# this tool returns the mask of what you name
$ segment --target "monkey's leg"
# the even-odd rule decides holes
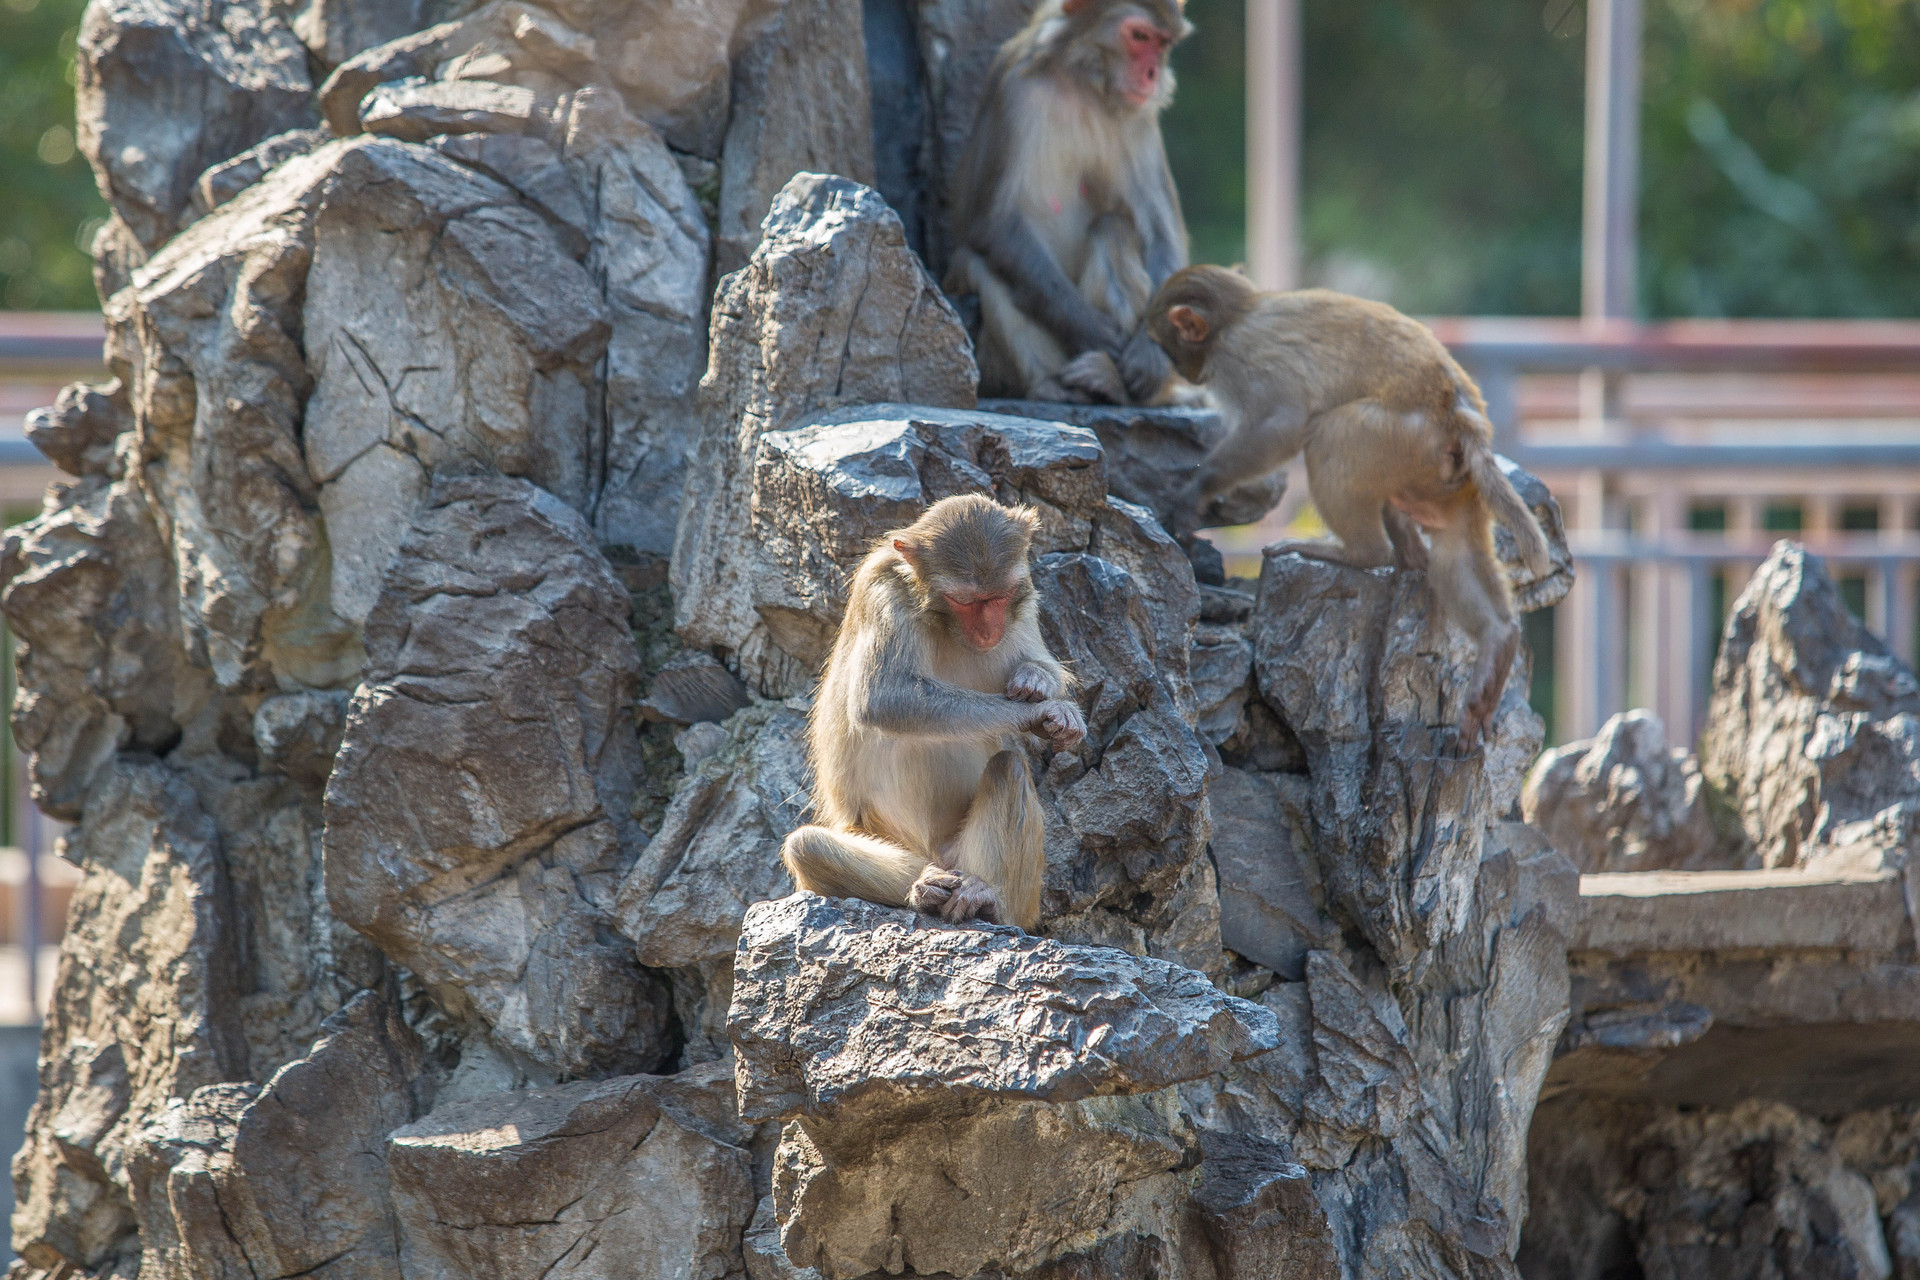
[[[983,262],[969,253],[965,274],[981,301],[981,339],[977,355],[981,371],[981,394],[1022,398],[1066,398],[1053,376],[1067,358],[1054,336],[1021,311],[1010,287]],[[1039,396],[1044,389],[1054,391],[1051,396]]]
[[[1519,645],[1520,630],[1502,572],[1494,558],[1486,512],[1477,503],[1459,520],[1435,534],[1429,580],[1449,620],[1473,636],[1477,656],[1464,693],[1465,706],[1461,718],[1461,734],[1466,743],[1478,743],[1499,703]]]
[[[1428,550],[1417,523],[1408,514],[1390,501],[1382,511],[1387,535],[1393,547],[1396,568],[1410,570],[1426,570],[1429,562]]]
[[[796,829],[784,841],[781,858],[799,888],[830,897],[856,897],[889,906],[910,906],[913,887],[929,865],[926,859],[902,847],[871,836],[811,825]]]
[[[990,758],[949,861],[950,868],[983,883],[999,912],[999,920],[1030,931],[1038,920],[1044,865],[1044,835],[1039,803],[1027,757],[1019,750],[1002,750]],[[955,918],[982,895],[971,885],[965,885],[954,899]]]

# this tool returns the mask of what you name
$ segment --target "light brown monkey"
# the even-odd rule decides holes
[[[1167,359],[1139,325],[1154,289],[1187,260],[1187,236],[1158,124],[1175,86],[1166,62],[1171,47],[1191,31],[1177,0],[1042,0],[1026,27],[1003,45],[993,65],[979,115],[954,179],[953,233],[957,247],[945,284],[950,293],[977,293],[982,311],[978,355],[982,395],[1146,402],[1162,394],[1170,373]]]
[[[1315,508],[1337,540],[1288,541],[1283,549],[1356,566],[1426,568],[1447,617],[1475,638],[1478,655],[1460,728],[1468,741],[1478,741],[1502,693],[1521,634],[1504,575],[1493,554],[1491,519],[1496,516],[1514,534],[1522,560],[1535,574],[1548,571],[1550,553],[1544,534],[1499,467],[1481,393],[1428,328],[1388,306],[1322,290],[1264,294],[1232,270],[1200,265],[1179,271],[1157,292],[1147,324],[1185,378],[1205,385],[1219,404],[1230,431],[1202,465],[1179,507],[1190,527],[1208,500],[1234,485],[1267,474],[1303,451]],[[1417,530],[1432,537],[1430,551]]]
[[[809,730],[818,823],[795,830],[784,843],[782,858],[800,889],[934,912],[952,922],[977,917],[1030,929],[1037,923],[1044,866],[1041,816],[1028,761],[1015,736],[1030,732],[1063,749],[1081,741],[1087,729],[1078,707],[1064,699],[1071,682],[1042,639],[1027,559],[1037,519],[1031,511],[970,496],[939,500],[915,523],[880,540],[855,575],[845,617],[816,697]]]

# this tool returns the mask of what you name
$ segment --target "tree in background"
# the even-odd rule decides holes
[[[106,211],[87,164],[74,147],[73,58],[83,0],[0,0],[0,305],[7,309],[88,309],[97,307],[87,248]]]

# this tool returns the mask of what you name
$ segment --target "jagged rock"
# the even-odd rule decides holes
[[[721,0],[689,7],[672,0],[641,0],[637,3],[607,3],[603,0],[566,0],[557,6],[579,29],[598,32],[603,61],[635,112],[664,131],[677,148],[711,158],[718,156],[718,137],[729,115],[728,84],[731,64],[780,12],[787,0]]]
[[[474,133],[521,134],[535,127],[539,117],[534,91],[522,87],[475,80],[429,81],[418,77],[379,85],[360,102],[359,115],[363,131],[418,143],[437,135]]]
[[[750,909],[736,960],[735,1000],[729,1015],[743,1119],[789,1118],[776,1159],[774,1193],[786,1256],[829,1277],[854,1277],[878,1269],[969,1275],[989,1265],[1023,1271],[1127,1232],[1173,1234],[1188,1195],[1176,1172],[1192,1163],[1193,1133],[1169,1087],[1274,1046],[1276,1025],[1266,1010],[1218,992],[1202,976],[1164,962],[1033,938],[1008,927],[952,928],[905,911],[802,894]],[[927,1159],[930,1130],[939,1131],[934,1162]]]
[[[134,311],[131,389],[145,489],[168,529],[178,583],[181,627],[190,661],[209,668],[223,691],[271,687],[283,680],[308,687],[330,687],[351,679],[362,661],[356,636],[327,609],[324,532],[315,507],[316,487],[301,456],[299,429],[310,380],[302,349],[301,294],[312,250],[312,221],[342,143],[288,162],[179,236],[136,270],[123,306]]]
[[[688,767],[657,831],[619,887],[614,909],[622,933],[633,939],[642,965],[685,972],[676,976],[676,1003],[690,1061],[717,1057],[726,1050],[725,1017],[732,990],[732,959],[747,910],[753,903],[784,895],[791,887],[778,853],[786,834],[804,822],[813,778],[806,760],[806,718],[800,710],[780,704],[761,704],[728,719],[717,745]]]
[[[1912,816],[1920,802],[1920,682],[1849,614],[1824,568],[1799,545],[1782,540],[1741,593],[1728,620],[1716,666],[1699,762],[1705,779],[1731,803],[1763,867],[1802,865],[1825,849],[1859,843],[1912,849],[1920,838]]]
[[[722,151],[716,267],[724,275],[744,266],[759,241],[773,201],[791,179],[801,173],[827,173],[870,186],[874,180],[873,138],[861,0],[786,0],[778,19],[738,56],[732,69],[731,112]]]
[[[611,327],[603,371],[607,442],[595,523],[602,543],[627,548],[638,558],[662,562],[671,554],[681,505],[685,454],[695,434],[694,392],[706,364],[709,231],[694,194],[663,140],[604,91],[589,89],[575,95],[561,124],[561,147],[577,188],[594,194],[594,220],[588,231],[587,270],[603,291]]]
[[[176,679],[184,674],[174,582],[166,550],[145,497],[136,483],[93,478],[64,489],[41,517],[8,530],[0,560],[0,580],[8,584],[0,601],[15,637],[18,689],[11,716],[17,744],[28,752],[34,802],[52,817],[74,821],[95,781],[112,768],[117,750],[166,751],[181,734],[175,719]]]
[[[329,134],[324,129],[295,129],[270,137],[206,170],[194,183],[187,214],[189,221],[197,220],[229,201],[282,163],[315,150],[329,140]]]
[[[263,1089],[215,1085],[171,1102],[142,1136],[130,1166],[143,1246],[142,1273],[158,1280],[188,1280],[195,1277],[323,1274],[393,1280],[401,1276],[384,1150],[387,1134],[423,1114],[426,1090],[420,1041],[381,993],[367,990],[328,1021],[308,1056],[281,1069]]]
[[[262,701],[253,716],[254,737],[263,762],[298,781],[320,789],[325,784],[342,740],[349,696],[345,691],[303,691],[270,696]]]
[[[1296,982],[1304,978],[1307,953],[1330,945],[1338,931],[1317,905],[1319,871],[1306,835],[1307,779],[1292,775],[1273,775],[1226,767],[1209,791],[1214,827],[1210,850],[1219,881],[1220,939],[1225,947]]]
[[[1522,797],[1523,812],[1583,873],[1717,869],[1739,866],[1742,860],[1738,842],[1724,839],[1714,825],[1710,797],[1697,760],[1687,750],[1667,748],[1663,723],[1648,711],[1636,710],[1611,717],[1597,736],[1545,752],[1530,772]]]
[[[93,789],[79,826],[64,839],[63,854],[81,865],[44,1034],[40,1093],[29,1118],[27,1142],[15,1159],[14,1242],[21,1257],[31,1266],[96,1268],[111,1259],[135,1223],[125,1167],[147,1119],[171,1099],[215,1083],[247,1078],[247,1048],[242,1032],[232,907],[216,829],[185,782],[162,764],[116,762]]]
[[[1096,1096],[1145,1093],[1204,1075],[1274,1046],[1277,1026],[1269,1012],[1218,991],[1199,975],[1162,961],[1033,937],[1008,927],[954,928],[906,910],[801,893],[749,909],[736,958],[735,997],[727,1024],[736,1053],[742,1117],[754,1121],[801,1116],[843,1124],[887,1121],[906,1115],[961,1115],[976,1100],[1015,1099],[1066,1102]]]
[[[1513,534],[1497,520],[1494,525],[1495,553],[1505,570],[1515,603],[1520,612],[1532,612],[1555,605],[1569,594],[1574,578],[1573,558],[1566,539],[1563,516],[1557,501],[1543,482],[1505,457],[1496,457],[1501,469],[1523,502],[1527,504],[1545,534],[1550,552],[1550,568],[1537,578],[1519,560]]]
[[[1544,726],[1525,702],[1529,663],[1516,662],[1481,753],[1464,753],[1455,728],[1473,653],[1471,641],[1444,626],[1421,575],[1390,570],[1360,571],[1291,554],[1266,556],[1253,628],[1259,693],[1303,747],[1312,782],[1308,808],[1331,911],[1363,934],[1394,970],[1416,970],[1436,943],[1466,924],[1484,829],[1517,800],[1525,764],[1538,750]]]
[[[844,405],[896,401],[968,408],[974,400],[978,374],[958,318],[906,244],[900,221],[873,191],[843,179],[808,174],[794,178],[775,201],[749,267],[724,279],[715,297],[711,356],[697,398],[698,436],[688,465],[686,495],[671,565],[676,628],[689,646],[717,652],[751,684],[767,692],[806,679],[783,654],[739,583],[733,553],[750,522],[755,460],[761,435],[795,426],[810,414]]]
[[[72,476],[107,475],[112,462],[117,438],[134,425],[125,390],[117,379],[101,387],[78,382],[62,388],[53,406],[32,411],[25,419],[25,436],[53,463]]]
[[[143,247],[154,250],[177,230],[196,178],[209,167],[236,155],[262,139],[315,122],[306,54],[278,8],[252,0],[209,6],[184,0],[94,0],[82,18],[76,63],[78,139],[109,202]]]
[[[725,1063],[673,1077],[632,1076],[533,1089],[451,1104],[392,1134],[387,1147],[406,1276],[437,1280],[483,1275],[522,1280],[559,1276],[614,1280],[640,1276],[662,1280],[720,1280],[741,1271],[740,1236],[754,1209],[750,1160],[742,1134],[698,1095],[727,1080]]]
[[[1338,1254],[1306,1169],[1292,1162],[1285,1146],[1253,1137],[1204,1132],[1200,1139],[1204,1156],[1203,1179],[1194,1197],[1220,1280],[1258,1280],[1281,1276],[1310,1280],[1336,1280],[1341,1275]]]
[[[1240,726],[1252,688],[1253,650],[1241,627],[1204,623],[1196,627],[1190,651],[1189,663],[1198,715],[1196,726],[1202,737],[1217,746],[1231,738]]]
[[[476,1015],[519,1054],[565,1075],[652,1068],[661,1059],[665,995],[605,927],[617,883],[644,841],[625,810],[638,767],[638,746],[628,709],[639,681],[625,594],[578,513],[525,481],[493,476],[437,483],[401,546],[367,626],[368,678],[355,695],[342,748],[326,793],[326,887],[335,911],[425,981],[447,1008]]]
[[[314,383],[304,425],[305,464],[330,536],[330,608],[344,620],[362,623],[380,591],[381,576],[434,474],[482,466],[533,481],[583,512],[591,508],[598,470],[594,368],[606,349],[608,318],[592,279],[562,249],[544,221],[521,204],[511,190],[430,150],[388,140],[368,139],[340,145],[328,177],[305,293],[305,343]],[[396,271],[420,283],[402,291],[390,287]]]
[[[593,220],[558,151],[545,139],[514,134],[469,133],[444,135],[430,140],[434,149],[511,187],[546,221],[569,256],[578,260],[586,256]]]
[[[749,696],[740,681],[709,655],[697,650],[684,650],[668,661],[655,678],[637,709],[643,718],[684,725],[722,721],[749,704]]]
[[[321,68],[328,71],[367,50],[398,39],[432,24],[436,10],[446,7],[444,0],[304,0],[291,25]]]

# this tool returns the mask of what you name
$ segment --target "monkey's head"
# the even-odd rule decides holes
[[[1192,382],[1202,382],[1208,358],[1219,335],[1241,319],[1250,308],[1258,292],[1252,284],[1236,272],[1218,266],[1202,265],[1184,268],[1169,277],[1150,302],[1146,314],[1147,331],[1167,353],[1181,376]]]
[[[1175,82],[1167,63],[1172,47],[1191,33],[1191,25],[1183,15],[1184,0],[1050,0],[1036,13],[1035,22],[1056,24],[1049,41],[1071,73],[1115,107],[1161,110],[1170,102]]]
[[[942,499],[929,508],[913,525],[888,535],[892,546],[911,573],[923,609],[971,649],[986,653],[1000,644],[1010,623],[1034,599],[1027,558],[1039,517],[1028,507],[1003,507],[984,497],[970,495]]]

